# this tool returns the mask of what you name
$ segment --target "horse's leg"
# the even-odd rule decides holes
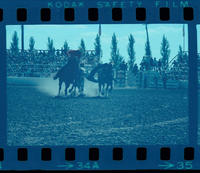
[[[81,79],[81,82],[80,80],[78,88],[80,96],[81,96],[85,95],[83,94],[84,90],[84,79]]]
[[[67,96],[67,91],[70,84],[65,82],[65,96]]]
[[[62,82],[59,78],[59,87],[58,96],[60,96],[60,93],[62,85]]]
[[[101,95],[101,83],[100,82],[98,83],[99,87],[99,98]]]
[[[71,89],[69,89],[70,94],[74,89],[74,85],[73,83]]]
[[[76,96],[76,90],[77,86],[75,84],[73,92],[73,96]]]
[[[106,97],[108,97],[108,93],[109,85],[107,82],[106,91]]]
[[[113,82],[110,83],[110,88],[109,92],[111,92],[113,89]]]
[[[77,80],[74,84],[74,92],[73,90],[74,94],[73,92],[74,96],[77,96],[77,92],[76,92],[78,87]]]
[[[101,84],[103,85],[102,91],[102,95],[106,94],[105,93],[105,83]]]

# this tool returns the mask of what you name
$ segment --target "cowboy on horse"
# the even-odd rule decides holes
[[[59,79],[59,88],[58,95],[60,95],[60,93],[63,81],[65,84],[65,95],[67,96],[68,89],[70,85],[71,84],[72,84],[72,88],[69,90],[70,94],[73,90],[76,91],[76,86],[79,90],[80,94],[83,94],[84,82],[83,84],[84,79],[83,75],[83,71],[80,67],[81,50],[71,50],[67,52],[68,56],[68,60],[67,64],[60,69],[54,77],[54,80]]]

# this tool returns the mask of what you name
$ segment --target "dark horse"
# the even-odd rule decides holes
[[[71,89],[70,88],[70,92],[72,91],[75,84],[77,84],[77,82],[79,78],[80,70],[79,66],[79,62],[77,58],[78,57],[72,57],[74,58],[69,58],[68,63],[60,69],[54,77],[54,80],[59,79],[59,88],[58,95],[60,95],[61,88],[63,81],[65,84],[65,94],[67,97],[67,92],[70,85],[71,84],[73,85]]]
[[[105,64],[100,64],[93,69],[87,78],[89,80],[95,82],[97,82],[99,87],[99,97],[100,95],[100,94],[108,96],[108,91],[112,91],[113,87],[113,82],[114,78],[113,75],[113,71],[112,64],[104,63]],[[104,93],[104,90],[106,84],[106,93]],[[94,78],[95,74],[97,74],[97,79]]]

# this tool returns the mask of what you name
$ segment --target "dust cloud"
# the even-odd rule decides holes
[[[43,78],[42,80],[38,81],[37,89],[41,92],[46,94],[50,96],[56,96],[58,95],[58,91],[59,85],[58,87],[59,80],[57,79],[58,80],[53,80],[53,78]],[[87,80],[88,79],[84,79],[84,94],[88,97],[94,97],[98,95],[98,84]],[[64,83],[62,84],[61,95],[64,95],[65,84]],[[72,86],[68,87],[71,88],[71,87]]]

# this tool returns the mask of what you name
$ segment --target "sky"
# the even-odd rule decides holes
[[[65,40],[68,42],[70,49],[78,49],[82,37],[84,39],[87,50],[94,50],[94,41],[99,29],[99,25],[95,24],[91,24],[87,25],[24,25],[24,38],[25,49],[29,49],[29,40],[32,35],[35,40],[35,49],[47,50],[47,42],[48,36],[54,40],[54,47],[59,50],[63,45]],[[146,34],[145,29],[145,25],[141,24],[101,24],[101,42],[103,54],[102,61],[107,63],[110,59],[111,45],[111,40],[113,33],[115,33],[118,41],[118,46],[120,54],[124,57],[125,61],[129,60],[128,59],[128,54],[127,50],[128,42],[128,37],[131,33],[135,40],[135,45],[134,47],[136,55],[136,63],[140,63],[145,53]],[[171,51],[170,55],[170,59],[176,56],[178,52],[179,45],[183,45],[183,24],[149,24],[148,27],[149,32],[150,44],[152,52],[152,56],[157,59],[161,58],[160,51],[162,38],[164,34],[168,39]],[[9,49],[12,38],[14,31],[17,31],[19,38],[21,37],[21,29],[20,25],[6,25],[7,37],[7,49]],[[186,51],[188,51],[188,29],[186,24],[185,27]],[[21,48],[21,38],[19,40],[19,48]]]
[[[200,38],[200,25],[197,25],[197,38]],[[200,53],[200,39],[197,39],[197,43],[198,53]]]

